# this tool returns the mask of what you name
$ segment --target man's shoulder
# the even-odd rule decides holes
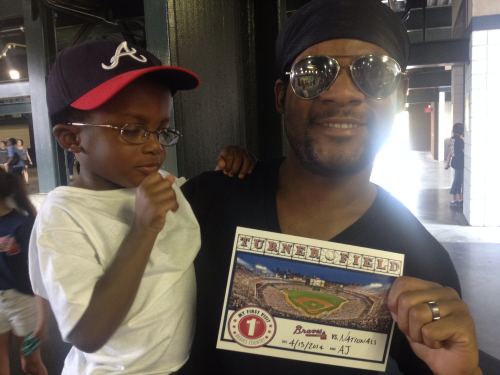
[[[235,177],[230,178],[221,171],[210,171],[204,172],[188,180],[181,188],[189,202],[195,194],[203,193],[206,194],[218,194],[226,189],[239,189],[252,186],[268,179],[275,177],[280,165],[284,158],[273,158],[271,159],[258,161],[252,173],[247,175],[242,179]]]
[[[378,186],[378,191],[376,200],[367,215],[366,226],[370,228],[370,231],[377,234],[382,239],[396,246],[403,246],[410,251],[415,248],[421,248],[422,244],[434,247],[442,248],[439,243],[427,230],[424,226],[408,208],[390,193],[384,189]]]

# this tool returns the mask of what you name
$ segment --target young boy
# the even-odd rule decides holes
[[[74,345],[66,359],[63,374],[168,374],[176,371],[187,361],[194,331],[195,285],[193,261],[200,247],[199,227],[195,217],[179,189],[179,181],[171,175],[164,177],[158,172],[166,157],[167,147],[176,143],[180,135],[176,130],[168,129],[172,97],[176,91],[196,88],[200,84],[197,76],[182,68],[162,66],[158,59],[142,48],[129,46],[126,42],[106,41],[92,41],[66,49],[58,55],[48,81],[48,106],[54,134],[63,149],[78,154],[82,172],[77,181],[69,187],[58,187],[48,195],[37,217],[30,246],[30,272],[35,293],[49,300],[57,320],[63,339]]]

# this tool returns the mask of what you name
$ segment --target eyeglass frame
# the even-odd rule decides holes
[[[293,69],[297,64],[303,60],[310,58],[317,57],[327,57],[335,62],[335,63],[338,68],[337,72],[334,78],[328,86],[319,94],[315,96],[305,98],[297,94],[293,84],[291,84],[293,92],[300,98],[307,100],[314,99],[320,96],[324,92],[328,90],[333,84],[338,77],[338,75],[340,72],[340,68],[345,67],[349,67],[350,75],[351,80],[358,89],[364,94],[374,99],[381,100],[387,97],[376,97],[369,94],[364,91],[357,83],[353,78],[352,66],[354,62],[364,57],[385,57],[394,61],[399,70],[398,80],[399,79],[398,86],[402,76],[407,76],[407,72],[403,72],[398,62],[394,59],[389,56],[385,55],[340,55],[335,57],[327,55],[311,55],[302,58],[292,65],[289,72],[285,72],[285,75],[289,75],[291,78]],[[351,64],[340,64],[336,58],[345,58],[349,57],[353,58]]]
[[[65,125],[76,126],[88,126],[95,127],[110,128],[120,130],[120,135],[123,140],[131,144],[144,144],[149,140],[149,136],[153,133],[157,135],[157,140],[162,147],[169,147],[174,146],[178,142],[182,135],[178,130],[174,129],[167,128],[159,130],[152,131],[142,124],[125,124],[121,127],[110,125],[93,124],[79,123],[73,123],[69,122]],[[145,141],[140,143],[134,143],[129,141],[124,138],[122,132],[125,125],[139,125],[146,129],[145,137]],[[159,137],[161,133],[165,133],[165,132],[174,134],[178,136],[176,142],[170,145],[164,145],[159,141]]]

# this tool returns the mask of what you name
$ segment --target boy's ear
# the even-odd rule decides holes
[[[74,153],[80,153],[82,149],[80,141],[80,136],[81,128],[74,126],[62,124],[57,124],[53,129],[53,133],[57,140],[60,146],[65,150],[70,151]]]

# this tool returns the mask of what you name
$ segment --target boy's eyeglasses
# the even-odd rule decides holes
[[[309,56],[302,59],[297,62],[292,66],[291,72],[285,73],[291,76],[291,83],[294,93],[298,96],[304,99],[312,99],[318,97],[320,94],[329,89],[337,77],[341,67],[350,67],[350,71],[353,82],[360,91],[372,98],[379,99],[383,99],[391,95],[397,89],[402,73],[399,64],[393,59],[387,56],[369,55],[355,56],[355,60],[350,65],[340,65],[336,59],[328,56]],[[354,57],[352,56],[337,56],[340,57]]]
[[[178,130],[168,128],[155,131],[152,131],[142,124],[126,124],[122,127],[118,127],[110,125],[102,125],[78,123],[67,123],[67,125],[100,127],[116,129],[120,131],[122,139],[133,144],[144,144],[149,138],[150,134],[156,134],[159,144],[165,147],[169,147],[176,144],[181,136],[182,136]]]

